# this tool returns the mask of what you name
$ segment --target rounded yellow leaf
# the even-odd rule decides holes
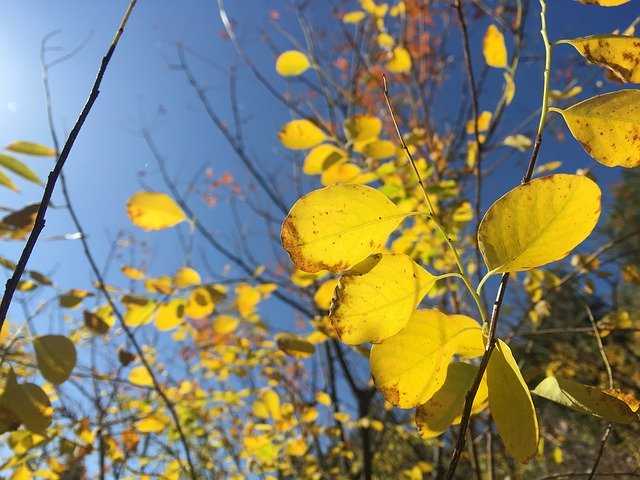
[[[336,286],[338,285],[338,279],[331,279],[324,282],[317,290],[314,296],[314,302],[317,307],[322,310],[329,310]]]
[[[488,66],[496,68],[507,68],[507,53],[504,36],[495,25],[490,24],[486,32],[483,41],[483,55]]]
[[[395,42],[392,36],[385,32],[383,32],[377,35],[377,42],[379,46],[383,48],[387,48],[392,47],[395,43]]]
[[[47,427],[51,424],[53,411],[49,398],[42,388],[34,384],[30,383],[18,384],[13,370],[9,369],[6,376],[4,391],[0,399],[0,414],[2,417],[0,424],[3,430],[15,430],[21,423],[30,431],[44,435]],[[6,420],[10,422],[10,425],[5,425]]]
[[[597,5],[605,7],[612,7],[622,5],[627,3],[631,0],[578,0],[580,3],[587,4]]]
[[[275,67],[277,73],[284,77],[297,76],[305,72],[310,67],[310,63],[307,57],[303,53],[296,50],[291,50],[281,53],[277,59]]]
[[[185,314],[189,317],[195,319],[200,319],[209,315],[214,311],[215,303],[210,291],[204,287],[200,287],[193,290],[188,297],[185,309]]]
[[[279,349],[280,349],[288,355],[294,358],[304,359],[309,357],[315,353],[315,347],[312,343],[297,335],[285,332],[282,332],[275,335],[275,341]]]
[[[289,149],[296,150],[302,150],[311,148],[319,144],[326,139],[325,133],[312,122],[305,119],[299,119],[288,122],[279,133],[279,139],[283,146]]]
[[[284,249],[289,253],[292,261],[299,269],[310,272],[325,270],[338,273],[348,269],[382,247],[391,232],[397,228],[405,215],[386,197],[378,191],[370,187],[354,184],[336,184],[309,193],[298,200],[291,209],[283,224],[281,238]]]
[[[135,327],[148,324],[152,321],[158,304],[152,300],[148,300],[143,305],[131,305],[126,311],[124,315],[124,322],[127,327]]]
[[[391,157],[395,155],[397,150],[396,144],[388,140],[375,140],[367,144],[362,150],[362,154],[374,160],[380,160],[385,159]]]
[[[412,61],[409,52],[405,48],[398,46],[393,49],[391,58],[387,61],[386,66],[387,70],[394,73],[404,73],[409,72],[412,66]]]
[[[332,400],[330,395],[323,391],[317,391],[315,397],[317,402],[322,405],[326,406],[330,406],[332,404]]]
[[[325,170],[335,164],[344,162],[347,158],[347,154],[343,149],[331,144],[325,143],[315,147],[309,152],[304,161],[303,168],[303,173],[310,175],[320,174]]]
[[[156,414],[152,414],[138,421],[135,426],[136,430],[141,433],[155,433],[159,432],[163,430],[167,427],[169,423],[169,419],[163,416]]]
[[[238,318],[228,315],[218,315],[215,319],[212,326],[213,331],[219,334],[223,335],[231,333],[237,328],[240,322]]]
[[[187,267],[183,267],[178,270],[174,276],[173,281],[174,286],[178,288],[185,288],[201,284],[201,278],[198,272],[191,268]]]
[[[590,234],[597,222],[600,214],[600,190],[596,183],[585,176],[562,174],[557,174],[534,180],[527,184],[516,187],[498,200],[489,208],[481,222],[478,232],[478,243],[490,273],[514,272],[526,270],[547,264],[565,257]]]
[[[142,271],[131,266],[127,265],[123,265],[121,268],[122,273],[127,277],[130,279],[135,280],[140,280],[144,278],[146,274]]]
[[[537,454],[539,435],[537,417],[528,388],[523,378],[509,347],[499,339],[489,360],[486,375],[490,410],[501,438],[507,450],[514,459],[522,463],[527,463]]]
[[[172,227],[186,220],[186,216],[182,209],[178,206],[172,198],[165,194],[160,192],[150,192],[142,191],[136,193],[130,197],[127,203],[127,214],[131,222],[135,225],[145,230],[159,230]]]
[[[565,110],[559,110],[573,135],[581,144],[587,153],[600,163],[608,167],[619,166],[630,168],[640,166],[640,90],[622,90],[596,96],[575,105]]]
[[[33,342],[38,369],[42,374],[45,379],[54,384],[61,384],[69,377],[76,363],[76,351],[73,342],[67,337],[60,335],[48,335],[36,337]]]
[[[167,331],[175,328],[182,323],[184,316],[186,304],[185,300],[181,298],[176,298],[171,300],[167,303],[163,303],[159,305],[156,311],[155,324],[156,328],[160,331]]]
[[[441,388],[424,404],[417,407],[415,419],[420,435],[424,438],[435,438],[448,429],[451,425],[459,423],[464,406],[466,395],[472,384],[478,369],[475,365],[459,362],[449,363],[446,379]],[[488,391],[485,378],[483,377],[472,407],[472,414],[476,414],[485,409],[488,401]]]
[[[305,455],[308,449],[308,446],[304,438],[298,437],[299,438],[291,439],[287,440],[285,446],[284,453],[289,456],[300,457]]]
[[[379,343],[396,334],[405,327],[416,307],[435,283],[437,279],[405,254],[375,254],[354,266],[351,270],[341,277],[332,306],[330,319],[340,339],[347,344],[354,345],[365,343]]]
[[[387,401],[401,408],[413,408],[428,401],[444,384],[449,364],[454,354],[469,359],[483,354],[484,348],[482,332],[479,324],[471,318],[463,315],[448,315],[436,310],[416,310],[403,330],[380,344],[373,345],[370,354],[370,366],[375,385]]]
[[[153,381],[151,376],[145,367],[141,365],[132,369],[129,374],[128,377],[129,382],[136,386],[147,387],[153,387]]]
[[[341,163],[339,164],[335,164],[329,167],[322,173],[321,180],[322,185],[328,185],[339,182],[344,183],[358,183],[356,181],[360,175],[361,169],[356,165],[352,163]]]
[[[376,139],[380,134],[382,130],[382,122],[380,118],[369,115],[355,115],[344,120],[343,129],[348,140],[353,143],[364,142],[364,141]]]

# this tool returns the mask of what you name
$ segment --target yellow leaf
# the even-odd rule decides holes
[[[606,68],[621,81],[625,82],[640,83],[640,42],[638,38],[628,36],[616,35],[593,35],[595,36],[584,37],[568,40],[562,40],[556,43],[568,43],[575,47],[578,52],[588,61]]]
[[[289,456],[300,457],[305,455],[308,449],[308,447],[303,437],[297,437],[299,438],[291,439],[287,440],[285,446],[284,453]]]
[[[527,385],[524,380],[509,348],[504,342],[498,340],[490,358],[486,374],[490,409],[500,435],[507,450],[514,459],[522,463],[528,463],[536,454],[538,450],[539,431],[536,414]]]
[[[215,308],[215,302],[209,290],[204,287],[198,287],[191,292],[187,300],[185,311],[186,316],[195,319],[201,319],[211,314]]]
[[[397,150],[396,144],[388,140],[375,140],[366,144],[362,150],[363,155],[370,158],[374,160],[380,160],[385,159],[391,157],[395,155]]]
[[[522,152],[528,150],[532,145],[532,141],[527,136],[520,134],[513,134],[515,135],[510,135],[504,138],[503,143],[505,146],[509,146],[517,149]]]
[[[94,310],[90,312],[86,310],[83,313],[85,326],[94,333],[101,334],[105,334],[115,323],[115,316],[110,305],[105,305],[94,308]]]
[[[169,423],[169,419],[164,416],[159,415],[154,413],[136,422],[135,427],[138,432],[143,433],[156,433],[165,430]]]
[[[15,192],[19,192],[19,189],[15,184],[11,178],[2,172],[0,170],[0,185],[2,185],[6,187]]]
[[[596,387],[583,385],[570,379],[548,376],[532,392],[537,395],[565,406],[590,415],[606,419],[612,422],[626,424],[640,420],[637,414],[632,410],[628,404],[616,397]]]
[[[166,295],[170,295],[173,291],[173,281],[171,277],[165,275],[155,278],[149,278],[144,282],[144,286],[146,290],[150,293],[156,293]]]
[[[352,11],[354,12],[349,12],[344,14],[342,18],[342,21],[347,24],[356,24],[363,20],[366,16],[364,12],[360,11]]]
[[[334,293],[335,288],[338,284],[338,279],[331,279],[324,282],[316,291],[314,298],[314,302],[317,307],[322,310],[329,310]]]
[[[38,176],[38,175],[25,164],[14,157],[9,155],[4,154],[0,154],[0,166],[1,166],[20,176],[25,179],[37,184],[44,185]]]
[[[342,149],[329,143],[323,143],[313,148],[307,155],[304,161],[303,168],[303,173],[310,175],[320,174],[325,170],[335,164],[343,162],[347,160],[347,153]]]
[[[564,118],[573,136],[580,142],[587,153],[600,163],[608,167],[619,166],[631,168],[640,165],[640,136],[638,132],[640,128],[640,90],[622,90],[596,96],[575,105],[565,110],[557,110]]]
[[[483,41],[483,54],[487,65],[496,68],[507,68],[507,51],[503,34],[498,29],[495,25],[490,24],[486,32]]]
[[[415,419],[420,435],[424,438],[435,438],[445,431],[453,424],[459,424],[465,401],[465,397],[472,384],[478,369],[473,365],[459,362],[449,363],[446,379],[441,388],[424,404],[417,407]],[[472,407],[472,414],[476,414],[486,408],[488,400],[488,391],[485,378],[483,377]]]
[[[355,115],[355,116],[348,118],[344,121],[343,129],[348,140],[353,143],[376,139],[382,131],[382,121],[378,117],[367,115]]]
[[[622,5],[627,3],[631,0],[576,0],[581,3],[586,4],[597,5],[605,7],[612,7]]]
[[[348,269],[382,247],[390,234],[400,223],[405,216],[396,206],[380,192],[370,187],[354,184],[336,184],[312,192],[299,199],[291,209],[283,224],[281,236],[283,247],[289,254],[292,261],[299,269],[310,272],[325,270],[337,273]]]
[[[299,119],[288,122],[279,133],[279,139],[283,146],[289,149],[296,150],[302,150],[311,148],[319,144],[327,138],[323,131],[310,121],[305,119]]]
[[[595,226],[600,215],[600,190],[595,182],[585,176],[562,174],[557,174],[534,180],[527,184],[516,187],[493,204],[485,214],[478,231],[478,243],[488,269],[492,274],[528,270],[563,258],[589,235]]]
[[[303,53],[296,50],[291,50],[281,53],[277,59],[275,67],[277,73],[283,77],[298,76],[305,72],[310,66],[310,62],[307,57]]]
[[[18,153],[37,156],[44,156],[55,157],[56,153],[54,149],[37,143],[26,141],[16,141],[9,144],[6,148],[6,150]]]
[[[412,61],[409,52],[405,48],[398,46],[393,49],[391,57],[387,62],[386,65],[387,70],[394,73],[405,73],[411,70],[412,65]]]
[[[385,32],[381,32],[383,33],[378,34],[377,41],[378,45],[383,48],[388,48],[393,46],[395,42],[392,36]]]
[[[288,355],[294,358],[303,359],[309,357],[315,353],[315,347],[312,343],[297,335],[285,332],[282,332],[275,335],[275,341],[279,349],[283,351]]]
[[[534,174],[547,173],[555,170],[561,166],[563,162],[559,161],[552,161],[539,166],[535,168]]]
[[[323,391],[317,391],[315,397],[317,402],[322,405],[326,406],[330,406],[332,404],[332,400],[330,395]]]
[[[0,412],[2,431],[15,430],[21,422],[29,431],[44,435],[47,427],[51,424],[53,409],[46,393],[39,387],[30,383],[18,384],[13,370],[9,369],[6,378],[5,389],[0,399],[0,407],[8,412]],[[7,419],[11,421],[10,425],[4,424]],[[10,413],[8,418],[7,413]]]
[[[131,222],[135,225],[145,230],[160,230],[172,227],[186,220],[186,216],[182,209],[176,204],[172,198],[165,194],[160,192],[150,192],[142,191],[136,193],[130,197],[127,203],[127,214]]]
[[[123,265],[121,268],[122,273],[127,277],[130,279],[135,280],[140,280],[144,278],[145,276],[144,272],[131,266],[127,265]]]
[[[74,344],[67,337],[60,335],[48,335],[36,337],[33,342],[38,368],[45,379],[55,384],[61,384],[68,378],[76,363],[76,352]]]
[[[511,104],[515,96],[516,90],[516,86],[513,77],[509,72],[505,71],[503,75],[505,80],[504,89],[503,93],[505,100],[507,106]]]
[[[370,354],[370,366],[375,385],[389,403],[402,408],[411,408],[427,402],[444,384],[447,374],[447,368],[454,354],[468,359],[481,355],[485,349],[480,325],[472,318],[462,315],[447,315],[436,310],[416,310],[403,330],[380,344],[373,345]]]
[[[132,369],[129,374],[128,377],[129,382],[136,386],[147,387],[153,387],[153,381],[151,376],[145,367],[141,365]]]
[[[321,180],[321,184],[326,186],[337,182],[346,183],[359,183],[355,181],[360,177],[361,169],[356,165],[352,163],[338,163],[340,164],[335,164],[329,167],[322,173]]]
[[[155,324],[156,328],[160,331],[167,331],[175,328],[182,323],[184,317],[186,304],[185,300],[181,298],[175,298],[166,303],[163,303],[158,306],[156,311]]]
[[[259,289],[247,284],[239,284],[235,290],[236,296],[235,305],[241,317],[247,317],[255,313],[257,304],[259,303],[262,297]]]
[[[347,344],[354,345],[371,342],[379,343],[396,334],[406,325],[416,307],[435,283],[437,279],[405,254],[375,254],[354,266],[351,270],[341,277],[339,284],[335,291],[335,296],[330,315],[330,319],[340,339]]]
[[[198,272],[191,268],[187,267],[183,267],[178,270],[174,276],[173,281],[174,286],[178,288],[187,288],[191,286],[199,285],[201,282],[201,278]]]
[[[231,333],[237,328],[240,322],[238,318],[228,315],[218,315],[215,319],[212,326],[213,331],[219,334],[224,335]]]
[[[277,393],[270,389],[266,388],[261,390],[258,395],[259,400],[264,404],[268,412],[270,417],[277,421],[282,418],[281,410],[280,399]]]
[[[15,469],[10,478],[10,480],[30,480],[32,477],[33,479],[32,474],[30,470],[23,464],[22,464]]]
[[[124,315],[124,322],[127,327],[135,327],[148,324],[152,321],[157,308],[157,303],[152,300],[148,300],[143,305],[131,305],[126,311]]]
[[[564,460],[563,457],[563,453],[560,447],[557,446],[553,448],[552,457],[553,459],[556,464],[562,464]]]
[[[478,117],[478,132],[483,132],[487,130],[490,124],[492,117],[492,113],[489,111],[483,111]],[[466,126],[466,130],[467,134],[474,134],[475,130],[475,120],[473,119],[467,122]]]

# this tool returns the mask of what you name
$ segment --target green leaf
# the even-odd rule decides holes
[[[401,408],[413,408],[428,401],[444,384],[447,374],[448,365],[455,354],[467,359],[479,356],[485,351],[480,325],[472,318],[462,315],[447,315],[437,310],[416,310],[403,330],[381,343],[372,346],[370,354],[370,366],[375,385],[387,401]]]
[[[53,410],[47,395],[41,388],[36,385],[30,383],[18,384],[14,373],[11,368],[8,373],[5,385],[5,389],[0,400],[0,419],[1,417],[0,427],[3,431],[14,430],[18,427],[20,423],[24,424],[27,429],[35,433],[44,434],[47,428],[51,423]]]
[[[44,184],[40,179],[37,174],[26,165],[14,157],[4,154],[0,154],[0,166],[4,167],[25,179],[37,184],[42,185]]]
[[[31,278],[40,284],[50,286],[54,284],[54,282],[47,276],[39,272],[32,270],[31,270],[27,272]]]
[[[640,40],[635,37],[620,35],[596,35],[568,40],[562,40],[556,43],[566,43],[574,46],[579,53],[588,61],[608,69],[620,80],[624,82],[640,83]]]
[[[500,435],[507,450],[513,458],[522,463],[528,463],[536,454],[538,450],[539,433],[536,412],[528,389],[509,347],[499,339],[490,358],[486,373],[490,410]]]
[[[396,334],[406,325],[416,307],[436,282],[436,278],[405,254],[375,254],[354,266],[351,270],[341,277],[340,282],[335,291],[330,315],[330,319],[338,335],[343,342],[353,345],[371,342],[379,343]]]
[[[19,191],[18,187],[15,184],[12,180],[10,180],[12,179],[2,172],[0,172],[0,185],[2,185],[10,189],[15,192]]]
[[[26,141],[15,141],[6,147],[6,150],[14,152],[19,153],[36,156],[42,156],[55,157],[56,153],[54,149],[37,143]]]
[[[578,411],[594,416],[606,419],[612,422],[626,424],[639,420],[638,414],[633,411],[626,403],[598,388],[584,385],[569,379],[551,376],[546,378],[533,390],[534,394]]]
[[[33,341],[38,367],[44,378],[53,383],[57,384],[61,384],[68,378],[76,364],[76,352],[74,344],[67,337],[60,335],[47,335],[38,337]]]
[[[282,226],[281,238],[284,249],[288,252],[294,265],[305,272],[317,272],[325,269],[335,273],[339,273],[350,268],[381,248],[391,232],[395,230],[405,216],[391,201],[378,191],[370,187],[356,184],[335,184],[309,193],[298,200],[291,209]]]
[[[572,134],[581,144],[587,153],[600,163],[608,167],[619,166],[630,168],[640,165],[640,90],[621,90],[619,91],[596,96],[575,105],[565,110],[553,109],[561,113]]]
[[[565,257],[591,233],[599,218],[601,193],[596,183],[585,176],[562,174],[557,174],[537,179],[515,188],[498,200],[489,208],[481,222],[478,232],[479,246],[490,273],[497,273],[521,271],[541,266]]]

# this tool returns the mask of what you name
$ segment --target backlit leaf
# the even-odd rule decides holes
[[[585,4],[597,5],[605,7],[612,7],[622,5],[627,3],[631,0],[576,0],[579,2]]]
[[[331,144],[325,143],[314,147],[307,155],[304,161],[303,168],[303,172],[308,175],[313,175],[320,174],[332,165],[346,161],[347,157],[347,153],[343,149]]]
[[[625,402],[596,387],[587,386],[566,378],[548,376],[533,390],[534,394],[581,412],[608,420],[612,422],[627,424],[639,420],[638,414],[633,411]]]
[[[397,228],[404,216],[392,201],[376,190],[366,186],[354,184],[336,184],[309,193],[298,200],[291,209],[283,224],[281,235],[283,247],[289,254],[292,261],[299,269],[310,272],[329,270],[336,274],[348,269],[382,247],[390,233]]]
[[[388,140],[374,140],[366,145],[362,150],[363,155],[370,158],[374,160],[380,160],[385,159],[391,157],[395,155],[397,150],[396,144]]]
[[[489,111],[483,111],[478,117],[478,131],[482,132],[487,130],[490,124],[492,117],[492,113]],[[467,134],[473,134],[475,131],[475,121],[476,120],[472,119],[467,122],[466,126],[466,130]]]
[[[7,374],[5,385],[5,389],[0,399],[0,404],[2,410],[8,410],[10,416],[12,415],[18,422],[24,424],[27,429],[35,433],[44,434],[47,428],[51,423],[53,410],[47,394],[38,386],[30,383],[18,384],[14,373],[11,368]],[[4,421],[2,427],[6,430],[15,430],[18,425],[6,425]],[[3,411],[1,416],[5,417],[7,412]],[[7,426],[12,427],[16,428],[7,428]]]
[[[193,290],[189,295],[185,309],[185,314],[189,317],[195,319],[200,319],[211,314],[215,307],[215,302],[209,290],[204,287],[200,287]]]
[[[435,283],[437,279],[405,254],[375,254],[362,261],[341,277],[331,309],[330,319],[340,339],[347,344],[355,345],[368,342],[379,343],[396,334],[406,325],[416,307]]]
[[[448,315],[436,310],[416,310],[403,330],[380,344],[373,344],[370,354],[370,366],[375,385],[387,401],[401,408],[411,408],[427,402],[442,386],[446,379],[448,367],[454,354],[466,358],[472,358],[482,355],[484,347],[480,325],[472,318],[462,315]]]
[[[600,212],[600,190],[595,182],[585,176],[562,174],[557,174],[534,180],[527,184],[516,187],[494,203],[485,214],[478,231],[479,248],[491,273],[511,272],[526,270],[564,258],[591,233],[597,222]]]
[[[619,35],[596,35],[568,40],[563,40],[557,43],[567,43],[573,45],[576,49],[584,58],[590,62],[606,68],[612,72],[618,79],[625,82],[640,83],[640,40],[634,37]]]
[[[509,146],[517,149],[522,152],[527,150],[532,147],[532,142],[529,137],[521,134],[513,134],[515,135],[510,135],[504,138],[503,143],[505,146]]]
[[[355,116],[348,118],[344,121],[343,129],[348,140],[354,143],[361,142],[374,139],[378,137],[382,130],[382,122],[380,118],[368,115],[355,115]]]
[[[288,122],[280,131],[278,137],[283,146],[289,149],[296,150],[302,150],[311,148],[319,144],[326,139],[325,133],[312,122],[305,119],[299,119]]]
[[[309,357],[315,353],[315,347],[312,343],[301,337],[292,333],[282,332],[275,335],[275,340],[278,347],[288,355],[294,358],[304,359]]]
[[[297,76],[305,72],[310,67],[310,63],[307,57],[303,53],[296,50],[291,50],[281,53],[277,59],[275,67],[278,74],[284,77]]]
[[[331,279],[322,283],[314,295],[314,302],[317,307],[322,310],[329,310],[333,297],[335,288],[338,284],[338,279]]]
[[[165,430],[170,423],[169,419],[163,415],[153,413],[138,421],[135,425],[136,430],[141,433],[156,433]]]
[[[7,176],[7,175],[0,171],[0,185],[2,185],[6,187],[15,192],[19,191],[18,187],[15,184],[11,178]]]
[[[483,39],[483,54],[487,65],[496,68],[507,68],[507,52],[503,33],[494,25],[492,23],[488,28]]]
[[[230,315],[218,315],[214,320],[212,326],[212,330],[216,333],[221,335],[225,335],[231,333],[236,330],[240,322],[238,318]]]
[[[394,73],[405,73],[411,70],[412,65],[412,61],[409,52],[405,48],[398,46],[393,49],[391,57],[387,62],[386,65],[387,70]]]
[[[188,267],[184,267],[179,269],[174,276],[173,281],[174,286],[178,288],[187,288],[191,286],[199,285],[201,283],[201,279],[200,275],[197,271],[192,268]]]
[[[159,230],[172,227],[188,219],[182,209],[178,206],[172,198],[161,192],[150,192],[142,191],[136,193],[130,197],[127,203],[127,213],[130,220],[133,224],[145,230]]]
[[[148,324],[153,320],[153,317],[157,309],[157,303],[153,300],[148,300],[142,305],[133,305],[128,308],[124,314],[124,322],[127,327],[135,327]]]
[[[356,24],[363,20],[366,16],[365,12],[359,11],[352,11],[354,12],[349,12],[344,14],[342,18],[342,21],[347,24]]]
[[[37,156],[44,156],[55,157],[56,153],[54,149],[37,143],[26,141],[15,141],[6,147],[6,150],[14,152],[19,153]]]
[[[640,90],[621,90],[596,96],[575,105],[565,110],[559,110],[573,135],[582,145],[586,152],[601,164],[611,167],[615,166],[634,167],[640,165]]]
[[[136,268],[129,265],[123,265],[121,268],[121,272],[127,277],[130,279],[135,280],[140,280],[144,278],[146,274],[142,271]]]
[[[465,401],[465,397],[472,384],[478,369],[475,365],[459,362],[449,363],[446,379],[441,388],[430,398],[428,402],[419,406],[416,411],[415,419],[420,435],[424,438],[435,438],[445,431],[453,424],[459,424]],[[486,377],[483,377],[472,406],[472,414],[476,414],[485,409],[488,402],[488,389],[486,383]]]
[[[147,387],[153,387],[153,381],[151,376],[145,367],[141,365],[142,366],[135,367],[131,370],[128,376],[129,382],[136,386]]]
[[[94,308],[94,310],[90,312],[86,310],[83,313],[85,326],[94,333],[101,334],[105,334],[115,323],[115,316],[110,305],[105,305]]]
[[[167,331],[175,328],[182,323],[184,317],[186,301],[181,298],[175,298],[166,303],[160,304],[156,310],[155,323],[157,329],[161,331]]]
[[[501,438],[507,450],[513,458],[522,463],[527,463],[537,454],[539,434],[537,418],[528,388],[522,376],[509,347],[502,341],[498,340],[490,358],[486,373],[490,410]]]
[[[40,179],[37,174],[26,165],[14,157],[4,154],[0,154],[0,165],[25,179],[37,184],[44,185]]]
[[[76,364],[76,352],[74,344],[67,337],[60,335],[48,335],[36,337],[33,342],[38,369],[42,374],[45,379],[54,384],[61,384],[68,378]]]
[[[337,182],[346,183],[359,183],[357,181],[360,175],[361,171],[360,167],[352,163],[338,163],[340,164],[335,164],[329,167],[322,173],[321,180],[321,184],[326,186]]]

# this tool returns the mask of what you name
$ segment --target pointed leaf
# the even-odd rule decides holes
[[[27,180],[40,185],[44,185],[40,179],[37,174],[26,165],[14,157],[4,154],[0,154],[0,166],[4,167]]]
[[[587,153],[600,163],[608,167],[621,166],[630,168],[640,165],[640,90],[621,90],[619,91],[596,96],[575,105],[565,110],[559,110],[568,126],[573,136],[580,142]]]
[[[55,384],[61,384],[69,377],[76,363],[76,351],[73,342],[67,337],[60,335],[48,335],[35,338],[33,342],[38,368],[45,379]]]
[[[19,153],[36,156],[44,156],[55,157],[56,153],[54,149],[37,143],[26,141],[15,141],[6,147],[6,150],[14,152]]]
[[[354,184],[336,184],[312,192],[299,199],[291,209],[283,224],[281,236],[283,247],[289,254],[293,263],[300,269],[309,272],[317,272],[325,269],[337,274],[348,269],[382,247],[391,232],[397,228],[405,215],[394,204],[379,191],[366,186]]]
[[[488,28],[483,39],[483,55],[488,66],[496,68],[503,68],[507,67],[507,53],[504,36],[500,30],[495,25],[491,24]]]
[[[486,373],[490,408],[499,433],[507,450],[513,458],[522,463],[527,463],[537,454],[539,435],[537,417],[528,388],[523,378],[509,347],[499,339],[490,358]]]
[[[612,422],[627,424],[639,420],[638,414],[633,411],[626,403],[598,388],[584,385],[569,379],[551,376],[546,378],[533,390],[534,394],[581,412],[608,420]]]
[[[286,353],[288,355],[294,358],[304,359],[309,357],[315,353],[315,347],[312,343],[301,337],[292,333],[282,332],[275,335],[275,341],[279,349]]]
[[[396,334],[406,325],[416,307],[435,283],[437,279],[405,254],[375,254],[354,266],[351,270],[341,277],[339,285],[336,289],[330,315],[330,319],[340,339],[347,344],[354,345],[371,342],[379,343]]]
[[[20,191],[11,178],[7,176],[7,175],[0,171],[0,185],[2,185],[6,187],[15,192],[16,192]]]
[[[289,50],[280,54],[276,62],[275,68],[278,74],[284,77],[295,76],[301,75],[303,73],[310,67],[310,63],[307,57],[301,52],[294,50]]]
[[[373,345],[370,354],[370,366],[375,385],[388,402],[402,408],[411,408],[427,402],[444,384],[447,374],[448,365],[455,354],[468,359],[481,355],[485,349],[480,325],[472,318],[462,315],[447,315],[436,310],[416,310],[403,330],[380,344]]]
[[[325,133],[313,123],[306,119],[299,119],[288,122],[279,133],[279,139],[283,146],[292,150],[303,150],[311,148],[319,144],[326,139]]]
[[[446,379],[441,388],[424,404],[417,407],[415,419],[420,435],[424,438],[435,438],[445,431],[453,424],[460,423],[460,419],[464,406],[466,395],[472,384],[478,369],[477,366],[459,362],[449,363]],[[483,377],[472,406],[472,414],[477,414],[486,408],[488,401],[488,389],[486,383],[486,377]]]
[[[182,209],[178,206],[172,198],[165,194],[160,192],[150,192],[142,191],[136,193],[130,197],[127,203],[127,214],[131,222],[135,225],[145,230],[159,230],[172,227],[188,219]]]
[[[147,369],[142,365],[133,368],[130,372],[128,376],[129,382],[136,386],[147,387],[153,387],[153,380]]]
[[[585,4],[597,5],[605,7],[612,7],[622,5],[627,3],[631,0],[576,0],[579,2]]]
[[[597,222],[600,212],[600,190],[595,182],[585,176],[562,174],[557,174],[533,180],[510,191],[492,205],[483,218],[478,231],[479,246],[488,268],[493,273],[511,272],[527,270],[564,258],[591,233]]]
[[[573,45],[576,49],[584,58],[590,62],[606,68],[612,72],[617,78],[624,82],[640,83],[640,39],[634,37],[619,35],[596,35],[568,40],[563,40],[557,43],[567,43]]]

